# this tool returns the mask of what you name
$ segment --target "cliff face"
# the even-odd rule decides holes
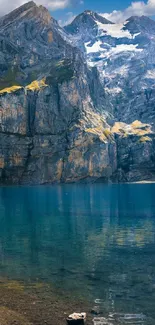
[[[77,76],[76,74],[69,80],[65,80],[61,83],[56,83],[49,85],[51,77],[47,77],[42,86],[38,86],[31,84],[26,87],[22,88],[10,93],[3,93],[0,97],[0,103],[1,109],[0,114],[1,130],[0,128],[1,142],[0,155],[1,179],[1,183],[19,183],[40,184],[54,182],[58,182],[75,181],[93,178],[94,179],[101,177],[108,179],[115,168],[116,160],[115,156],[116,148],[115,142],[110,143],[104,134],[104,129],[108,126],[104,113],[95,111],[86,79],[82,74]],[[96,127],[102,130],[96,133],[91,132]],[[64,63],[60,62],[61,66],[60,70],[64,68]]]
[[[85,80],[76,77],[69,81],[65,81],[57,87],[53,86],[43,86],[42,89],[32,90],[23,88],[11,93],[6,93],[0,96],[0,102],[1,107],[0,116],[1,127],[0,134],[0,157],[1,183],[30,184],[41,184],[57,182],[94,181],[132,181],[144,179],[153,179],[154,175],[155,147],[154,134],[150,126],[145,124],[129,125],[117,123],[110,127],[106,120],[105,114],[94,109]]]
[[[82,40],[80,38],[79,49],[76,38],[76,45],[74,37],[75,28],[72,29],[72,35],[67,34],[69,30],[65,32],[49,14],[45,8],[36,6],[32,1],[0,19],[0,64],[1,68],[0,75],[0,184],[41,184],[58,182],[125,181],[136,181],[144,179],[152,180],[155,176],[154,103],[154,97],[153,90],[146,89],[133,98],[134,106],[130,101],[130,112],[124,103],[131,100],[131,95],[127,98],[128,89],[117,97],[109,94],[100,75],[100,70],[97,66],[90,68],[87,64],[85,54],[81,49]],[[110,24],[110,22],[100,19],[100,23]],[[98,19],[97,13],[94,19]]]

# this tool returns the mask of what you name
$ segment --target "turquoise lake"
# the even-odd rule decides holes
[[[102,317],[106,315],[109,324],[155,325],[155,184],[133,184],[107,185],[97,184],[95,185],[71,185],[35,187],[0,187],[0,277],[6,277],[10,279],[28,282],[41,281],[45,283],[52,283],[56,289],[77,296],[82,296],[90,305],[93,313]]]

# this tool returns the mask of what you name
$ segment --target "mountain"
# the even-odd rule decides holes
[[[126,23],[125,29],[127,29],[133,34],[138,33],[142,33],[143,35],[147,35],[148,33],[148,36],[155,33],[155,21],[149,18],[149,17],[144,16],[138,17],[140,16],[133,16],[129,18]]]
[[[84,37],[87,33],[87,31],[90,38],[92,31],[93,35],[96,35],[97,29],[97,22],[98,22],[102,24],[113,24],[113,23],[103,17],[92,11],[88,10],[87,10],[83,13],[81,14],[76,17],[72,23],[64,27],[65,30],[70,34],[77,34],[81,33],[82,34],[80,35]]]
[[[85,42],[89,42],[97,37],[98,33],[98,24],[110,25],[114,24],[110,21],[101,16],[94,12],[89,10],[86,10],[81,14],[76,17],[70,25],[64,26],[64,30],[68,33],[70,34],[70,39],[72,39],[72,42],[81,49],[84,50],[83,46]]]
[[[134,181],[145,180],[155,180],[155,140],[154,136],[155,128],[155,88],[154,84],[155,72],[154,52],[155,48],[155,22],[146,17],[131,17],[123,24],[115,24],[94,12],[88,10],[80,15],[69,25],[62,28],[43,6],[37,6],[32,0],[0,19],[0,165],[0,184],[40,184],[60,182]]]
[[[66,41],[63,30],[59,26],[57,22],[52,18],[47,10],[41,6],[38,7],[34,2],[29,2],[4,17],[0,19],[0,35],[1,45],[0,49],[1,53],[0,58],[0,63],[2,67],[1,72],[1,76],[3,81],[3,72],[7,71],[10,76],[9,70],[19,71],[15,75],[16,81],[23,85],[27,83],[27,81],[33,81],[34,77],[48,70],[52,60],[58,60],[66,57],[71,60],[77,55],[78,51],[74,51],[74,48],[70,46],[69,42]],[[80,58],[80,51],[79,56]]]
[[[123,122],[132,122],[133,118],[140,120],[145,123],[154,121],[154,94],[154,67],[155,61],[154,57],[155,45],[155,22],[146,17],[131,17],[123,24],[102,24],[99,20],[95,20],[97,26],[96,31],[96,35],[92,35],[90,30],[91,37],[90,40],[86,42],[83,38],[83,33],[78,34],[78,36],[75,41],[76,46],[83,50],[88,66],[97,68],[100,74],[100,79],[109,102],[113,116]],[[141,105],[141,108],[135,109]],[[83,45],[81,47],[81,39]]]

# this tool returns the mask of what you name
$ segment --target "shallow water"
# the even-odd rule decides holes
[[[120,324],[155,325],[155,319],[155,184],[141,184],[103,185],[73,185],[38,187],[0,187],[0,276],[15,280],[20,280],[30,284],[35,281],[52,284],[56,290],[86,300],[94,313],[94,324]]]

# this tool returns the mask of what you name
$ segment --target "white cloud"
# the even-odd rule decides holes
[[[48,9],[55,10],[59,9],[63,9],[67,7],[71,4],[70,1],[71,0],[37,0],[36,2],[37,4],[41,4],[48,8]]]
[[[115,10],[113,12],[109,13],[101,14],[101,15],[110,20],[114,22],[120,22],[124,21],[130,17],[135,15],[140,16],[144,15],[147,16],[154,16],[155,14],[155,0],[148,0],[146,4],[144,1],[136,1],[132,2],[130,6],[123,11],[119,11]]]
[[[38,5],[42,5],[49,9],[50,10],[54,10],[52,11],[59,9],[63,9],[68,7],[76,2],[76,0],[34,0],[34,2]],[[29,1],[23,0],[14,0],[16,1],[10,0],[0,0],[0,16],[1,16],[7,13]],[[78,2],[79,4],[80,0]]]

